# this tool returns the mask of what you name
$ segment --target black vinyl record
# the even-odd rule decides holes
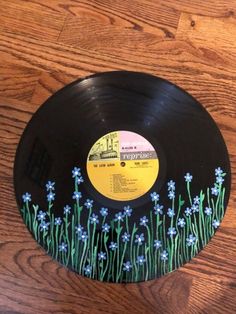
[[[166,80],[143,73],[119,71],[98,74],[76,81],[57,92],[42,105],[29,122],[23,134],[17,150],[14,169],[14,179],[16,198],[24,221],[33,236],[54,259],[80,274],[100,281],[117,282],[136,282],[156,278],[174,270],[190,260],[207,244],[219,226],[225,212],[230,192],[230,164],[226,147],[220,132],[212,118],[199,102],[183,90]]]

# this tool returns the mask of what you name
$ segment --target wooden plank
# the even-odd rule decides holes
[[[186,73],[194,75],[200,75],[207,74],[220,79],[229,79],[236,77],[236,60],[232,61],[231,65],[226,63],[225,67],[216,67],[217,60],[213,60],[210,55],[204,55],[197,49],[187,42],[179,41],[165,41],[162,43],[157,43],[145,53],[145,42],[141,43],[135,52],[127,50],[124,46],[122,53],[112,49],[109,53],[95,51],[88,49],[68,47],[62,44],[45,41],[39,41],[16,34],[8,33],[0,33],[0,56],[4,62],[6,60],[19,63],[26,66],[30,66],[41,70],[48,71],[55,69],[59,71],[74,75],[77,75],[79,71],[85,70],[82,74],[88,73],[88,69],[94,72],[110,69],[136,69],[146,71],[152,71],[156,73],[165,69],[165,72],[177,77]],[[224,56],[222,56],[221,63],[224,59]]]
[[[35,69],[29,68],[19,65],[12,63],[4,62],[0,68],[0,97],[10,98],[15,99],[21,100],[30,101],[34,92],[35,85],[36,85],[39,78],[41,72]]]
[[[140,0],[134,0],[131,5],[130,0],[123,0],[122,3],[118,0],[85,0],[81,1],[67,0],[56,0],[52,1],[42,0],[31,1],[42,9],[50,10],[71,16],[80,17],[87,14],[90,18],[94,18],[100,20],[109,20],[111,25],[116,25],[125,26],[128,28],[133,28],[141,31],[143,27],[139,27],[139,23],[151,29],[156,28],[157,32],[159,27],[163,27],[170,30],[175,31],[177,26],[180,12],[183,11],[170,6],[166,6],[164,1]],[[166,32],[167,36],[168,39],[168,32]]]
[[[13,168],[14,158],[17,146],[24,128],[25,128],[26,124],[30,119],[33,113],[37,110],[37,105],[30,104],[27,102],[19,101],[15,99],[5,98],[0,97],[0,102],[0,157],[0,176],[2,181],[4,177],[5,178],[12,178],[13,172]],[[4,191],[1,192],[4,193]]]
[[[32,37],[36,39],[46,39],[50,41],[56,41],[59,35],[64,23],[67,14],[56,12],[48,7],[43,7],[39,4],[32,2],[34,1],[14,0],[9,1],[1,1],[0,10],[0,29],[5,32],[12,32]]]
[[[227,65],[223,66],[207,54],[203,55],[200,51],[189,43],[181,41],[169,41],[156,44],[156,49],[158,49],[158,56],[155,50],[150,50],[144,55],[142,51],[144,48],[143,44],[135,53],[124,51],[120,53],[111,50],[110,54],[78,48],[67,47],[61,44],[44,41],[39,42],[31,38],[25,38],[19,35],[9,34],[0,34],[0,57],[3,62],[9,61],[24,67],[31,67],[43,71],[58,71],[75,77],[79,77],[98,72],[122,69],[138,71],[143,71],[168,79],[185,89],[198,99],[211,111],[217,110],[223,114],[235,116],[234,103],[236,95],[235,91],[236,67],[236,61],[232,62],[231,66]]]
[[[27,271],[24,279],[18,278],[18,284],[14,286],[14,296],[12,296],[12,287],[14,283],[13,276],[0,274],[2,284],[0,290],[2,303],[9,304],[9,309],[22,313],[76,313],[133,313],[141,314],[146,313],[164,313],[160,311],[165,310],[165,313],[171,313],[173,303],[176,311],[185,311],[188,303],[188,295],[191,285],[191,279],[189,275],[184,275],[176,273],[171,277],[166,277],[164,282],[163,278],[154,286],[150,283],[136,285],[134,284],[128,286],[120,285],[106,285],[79,277],[71,273],[69,277],[67,272],[60,267],[55,268],[52,262],[48,260],[48,257],[40,255],[38,251],[32,252],[29,244],[24,247],[19,244],[20,253],[17,258],[18,268],[22,267],[26,271],[26,260],[28,259],[33,265],[37,267],[37,271],[27,278]],[[41,263],[45,268],[40,270],[40,265],[35,263],[36,259],[31,258],[33,252]],[[52,282],[44,283],[47,281],[46,276],[50,276]],[[35,280],[40,275],[41,279]],[[47,300],[45,303],[40,300]],[[178,284],[181,280],[182,285]],[[43,281],[43,285],[39,283]],[[178,298],[175,294],[178,293]]]
[[[195,14],[203,16],[216,17],[227,17],[232,16],[235,14],[236,6],[236,1],[234,0],[210,0],[206,1],[204,0],[191,0],[193,1],[185,0],[161,0],[161,2],[165,5],[170,8],[173,8],[180,11],[192,14]]]
[[[226,314],[230,314],[234,313],[236,289],[234,284],[230,287],[225,286],[218,282],[211,281],[210,279],[202,280],[202,278],[198,278],[194,277],[192,283],[189,296],[189,300],[187,309],[186,313],[215,313],[220,314],[224,313]]]
[[[81,78],[81,76],[67,74],[60,72],[53,72],[49,73],[47,72],[43,72],[40,77],[34,91],[33,98],[32,96],[31,102],[37,104],[41,104],[54,93],[58,90],[62,88],[66,85],[76,80],[77,79]],[[88,70],[87,75],[92,74]]]
[[[149,0],[137,0],[131,4],[129,0],[123,0],[122,2],[117,0],[114,1],[110,0],[83,0],[81,4],[81,1],[69,0],[55,0],[51,1],[43,0],[34,0],[30,2],[36,3],[44,9],[45,7],[52,10],[56,12],[73,14],[76,15],[81,5],[87,6],[86,5],[92,6],[96,9],[101,7],[104,11],[107,7],[111,10],[118,8],[124,8],[130,10],[136,11],[136,7],[135,4],[137,3],[141,4],[144,8],[144,12],[146,12],[145,6],[152,7],[158,10],[161,6],[165,8],[166,12],[163,16],[164,20],[169,14],[169,12],[177,11],[189,13],[205,16],[220,17],[224,17],[231,16],[235,14],[236,4],[236,0],[207,0],[209,1],[201,0],[161,0],[157,1]]]
[[[164,39],[170,39],[174,38],[178,23],[180,12],[173,10],[167,10],[166,7],[154,2],[143,3],[141,0],[134,0],[131,7],[128,1],[124,1],[121,6],[120,1],[112,1],[112,4],[106,1],[82,2],[82,3],[72,7],[70,12],[74,14],[74,17],[68,16],[62,31],[58,40],[63,43],[82,48],[106,51],[114,50],[122,50],[124,47],[133,51],[140,46],[140,42],[145,42],[146,48]]]
[[[225,17],[223,18],[203,17],[198,15],[194,15],[183,13],[180,18],[176,38],[180,40],[186,40],[191,42],[195,46],[202,51],[203,54],[208,54],[213,60],[217,62],[221,62],[223,67],[223,61],[229,67],[236,64],[230,62],[235,57],[236,53],[235,41],[236,35],[236,20],[234,16]],[[224,52],[224,55],[220,54]]]

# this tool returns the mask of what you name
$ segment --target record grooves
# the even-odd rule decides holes
[[[168,81],[143,73],[118,71],[97,74],[74,82],[59,91],[47,100],[34,115],[25,129],[17,150],[14,169],[14,180],[16,197],[24,222],[37,242],[54,258],[64,265],[84,276],[102,281],[115,282],[137,282],[159,277],[178,268],[197,254],[211,239],[223,218],[229,197],[230,189],[230,164],[226,146],[220,132],[212,118],[199,102],[183,90]]]

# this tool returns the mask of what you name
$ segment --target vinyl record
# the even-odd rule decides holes
[[[56,260],[80,274],[97,280],[111,282],[135,282],[148,280],[159,277],[176,269],[192,259],[211,239],[223,218],[229,197],[230,187],[230,165],[226,146],[218,128],[211,117],[199,102],[183,90],[168,81],[143,73],[118,71],[98,74],[76,81],[57,92],[42,105],[29,122],[23,134],[16,153],[14,172],[14,180],[16,197],[24,222],[37,242]]]

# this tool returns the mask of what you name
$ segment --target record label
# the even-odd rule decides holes
[[[115,131],[105,135],[97,140],[90,150],[87,159],[87,170],[88,176],[94,188],[104,196],[117,201],[130,201],[142,196],[149,191],[157,179],[159,170],[159,162],[157,154],[151,143],[142,136],[136,133],[128,131]]]

